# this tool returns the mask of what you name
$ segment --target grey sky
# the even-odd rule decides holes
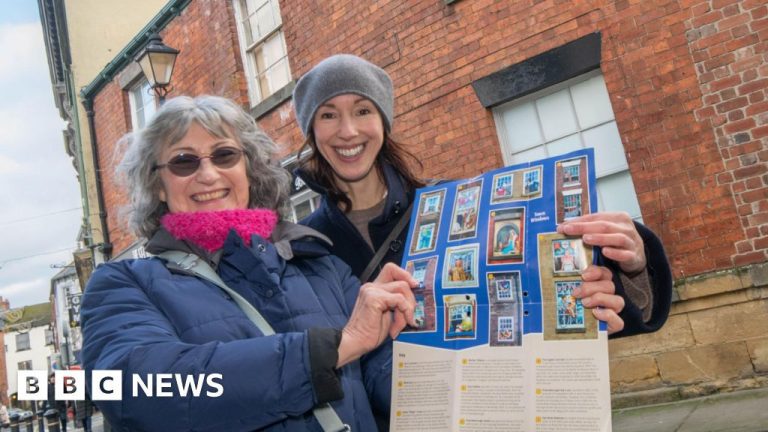
[[[64,125],[54,104],[41,27],[36,1],[0,1],[0,107],[0,296],[10,300],[11,308],[48,301],[51,277],[61,270],[50,266],[70,263],[82,217],[80,194],[75,171],[65,150],[62,135]]]

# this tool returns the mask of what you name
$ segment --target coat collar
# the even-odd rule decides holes
[[[313,229],[305,226],[286,221],[280,221],[274,229],[271,236],[271,240],[281,258],[287,261],[295,257],[308,257],[326,255],[332,243],[329,238]],[[210,253],[190,242],[176,239],[168,231],[161,227],[155,233],[145,246],[146,251],[154,255],[170,250],[177,250],[196,255],[204,259],[211,265],[215,267],[223,254],[221,250]],[[238,236],[231,230],[229,236]]]
[[[392,214],[396,211],[403,211],[409,202],[408,191],[404,180],[397,171],[397,170],[385,161],[382,165],[383,176],[388,190],[385,206],[381,216],[371,222],[386,222],[386,220],[378,220],[381,218],[389,219]],[[327,188],[315,181],[310,172],[301,168],[297,168],[293,173],[304,181],[311,190],[323,196],[324,201],[328,201],[328,192]],[[327,206],[338,208],[336,203],[327,202]]]

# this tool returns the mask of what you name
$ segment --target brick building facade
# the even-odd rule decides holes
[[[166,44],[180,50],[170,95],[211,93],[231,97],[252,110],[261,126],[279,143],[286,158],[298,151],[303,140],[294,119],[289,92],[296,80],[324,57],[341,51],[360,55],[384,68],[394,80],[396,97],[393,132],[423,162],[425,177],[463,178],[522,159],[534,149],[550,153],[576,142],[597,147],[597,153],[612,154],[596,137],[613,137],[620,153],[604,159],[605,208],[612,208],[611,200],[627,191],[644,223],[658,233],[667,248],[676,281],[676,299],[670,321],[660,333],[611,342],[613,391],[636,394],[644,390],[667,398],[730,387],[768,385],[768,105],[768,8],[762,0],[604,1],[385,0],[374,2],[295,0],[279,2],[280,26],[290,68],[290,83],[255,102],[237,6],[229,0],[178,1],[179,9],[157,28]],[[109,230],[117,254],[135,241],[124,231],[117,208],[124,203],[111,169],[120,153],[116,143],[132,126],[128,88],[141,75],[136,66],[116,58],[112,72],[96,78],[83,92],[94,102],[94,130],[102,169]],[[543,138],[535,147],[520,147],[520,128],[510,127],[527,113],[535,113]],[[567,109],[550,103],[568,99],[579,127],[569,142],[566,135],[546,138],[564,124],[564,119],[547,120],[546,111],[557,114]],[[594,111],[592,95],[607,95],[608,116],[590,130],[584,123]],[[275,0],[258,2],[277,9]]]

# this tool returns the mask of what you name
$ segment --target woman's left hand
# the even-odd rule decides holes
[[[620,296],[615,294],[615,286],[612,280],[612,273],[610,269],[600,266],[591,265],[584,270],[581,275],[583,282],[580,288],[574,290],[573,295],[577,298],[581,299],[583,306],[591,310],[596,319],[607,322],[608,334],[616,333],[624,328],[624,320],[618,316],[625,306],[625,300]]]
[[[633,274],[644,270],[647,263],[643,241],[630,216],[625,212],[598,212],[569,220],[557,226],[557,232],[570,236],[582,236],[584,243],[601,247],[601,252],[605,257],[617,262],[624,274]]]

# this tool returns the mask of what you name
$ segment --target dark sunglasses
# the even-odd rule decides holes
[[[181,177],[189,176],[195,173],[198,169],[203,159],[209,158],[217,168],[231,168],[239,162],[243,153],[242,149],[231,147],[222,147],[215,150],[208,155],[203,156],[199,156],[192,154],[180,154],[173,157],[166,164],[157,164],[153,166],[153,170],[164,168],[168,168],[172,174]]]

